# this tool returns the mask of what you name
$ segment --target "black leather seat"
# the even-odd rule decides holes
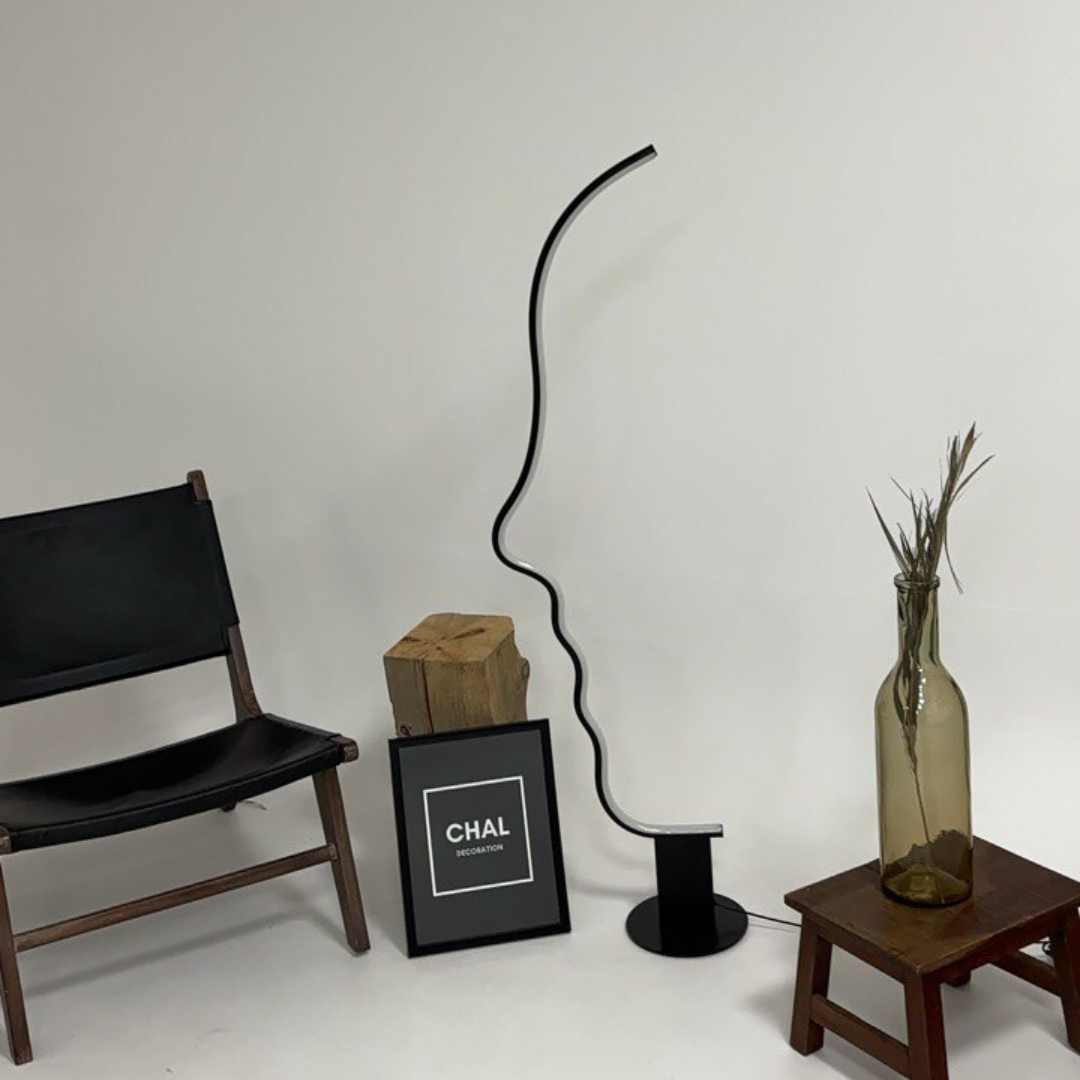
[[[146,752],[78,769],[0,784],[0,824],[8,831],[13,851],[47,846],[115,834],[230,805],[341,764],[343,747],[329,735],[273,716],[265,715]]]
[[[115,760],[0,784],[0,855],[116,834],[215,809],[230,809],[240,801],[311,776],[325,839],[324,845],[17,934],[13,931],[3,875],[0,871],[0,998],[13,1059],[18,1065],[32,1058],[17,956],[18,952],[323,863],[331,866],[348,943],[356,952],[367,950],[369,942],[336,767],[357,757],[356,744],[347,738],[267,714],[259,705],[248,669],[238,619],[211,504],[201,472],[192,472],[184,485],[89,504],[0,519],[0,707],[215,658],[227,665],[237,721],[188,739]]]

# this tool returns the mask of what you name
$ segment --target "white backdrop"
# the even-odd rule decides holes
[[[446,610],[509,613],[533,670],[529,712],[552,718],[572,900],[622,888],[615,916],[652,883],[650,846],[614,830],[594,804],[588,743],[570,714],[570,668],[548,629],[543,592],[493,560],[487,534],[522,462],[528,418],[527,291],[538,248],[565,203],[598,172],[651,141],[660,157],[600,196],[573,225],[553,264],[545,305],[550,411],[538,477],[508,536],[515,552],[563,580],[570,626],[592,663],[592,704],[613,745],[613,788],[629,812],[647,819],[725,821],[729,835],[713,849],[718,885],[756,910],[783,914],[783,892],[875,854],[872,696],[894,657],[893,566],[863,488],[900,514],[888,477],[932,487],[946,437],[977,420],[995,460],[956,511],[951,543],[966,594],[942,584],[942,653],[970,702],[976,831],[1075,876],[1080,874],[1077,797],[1080,489],[1074,428],[1080,382],[1080,111],[1076,59],[1080,8],[1069,2],[705,2],[395,3],[117,0],[5,2],[0,21],[0,516],[168,485],[196,466],[207,473],[263,705],[358,738],[364,754],[346,786],[373,923],[401,943],[385,741],[392,731],[380,654],[426,613]],[[216,666],[8,711],[0,736],[5,775],[122,752],[228,717],[228,695]],[[35,858],[14,888],[25,904],[51,904],[53,864]]]

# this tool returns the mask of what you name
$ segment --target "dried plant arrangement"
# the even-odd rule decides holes
[[[898,599],[899,657],[878,694],[879,809],[882,838],[882,883],[888,893],[913,903],[938,904],[955,902],[970,893],[971,865],[970,798],[967,749],[967,716],[963,696],[937,656],[937,601],[938,569],[943,555],[959,591],[963,590],[950,557],[948,534],[950,514],[957,501],[992,456],[969,468],[978,435],[974,423],[965,435],[949,438],[936,501],[925,489],[917,493],[893,481],[910,507],[912,524],[890,529],[871,494],[871,506],[901,571],[895,578]],[[892,765],[892,745],[907,761],[909,779],[904,783]]]
[[[913,518],[913,531],[910,535],[898,522],[895,536],[886,523],[872,495],[868,492],[875,514],[899,566],[904,579],[912,583],[932,584],[937,578],[940,559],[944,552],[950,572],[959,591],[964,591],[954,569],[949,551],[947,534],[949,513],[959,497],[982,468],[992,460],[993,455],[984,459],[965,477],[969,457],[979,436],[973,423],[962,442],[959,436],[952,436],[947,443],[946,470],[941,482],[941,491],[937,505],[924,489],[917,496],[913,490],[905,490],[894,478],[893,483],[909,503]]]
[[[986,457],[965,476],[969,458],[979,437],[974,422],[963,439],[955,435],[948,440],[944,473],[938,503],[923,489],[918,495],[893,481],[910,505],[913,521],[911,534],[897,522],[895,536],[886,523],[872,495],[868,492],[874,512],[901,571],[898,579],[901,583],[928,588],[937,584],[940,559],[944,553],[950,573],[959,592],[964,591],[953,565],[948,545],[948,522],[951,509],[973,479],[992,459],[993,455]],[[905,638],[900,651],[898,676],[894,688],[896,710],[904,726],[905,740],[913,770],[917,771],[916,738],[920,691],[919,679],[915,678],[928,610],[929,593],[915,589],[910,595],[908,617],[905,623]]]

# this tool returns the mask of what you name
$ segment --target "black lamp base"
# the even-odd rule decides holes
[[[713,907],[711,922],[698,921],[697,925],[676,924],[665,928],[661,925],[660,897],[652,897],[637,905],[631,912],[626,921],[627,932],[632,941],[640,947],[652,952],[671,957],[692,957],[709,955],[728,949],[742,939],[748,928],[748,915],[738,903],[726,897],[713,894]]]
[[[713,893],[710,835],[697,833],[677,833],[654,837],[658,894],[635,907],[627,918],[626,927],[631,940],[643,949],[666,956],[679,957],[705,956],[722,951],[736,944],[746,934],[748,919],[745,910],[735,901]]]

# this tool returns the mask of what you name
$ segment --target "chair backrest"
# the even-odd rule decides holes
[[[228,629],[238,622],[213,512],[197,473],[184,485],[105,501],[0,519],[0,706],[230,654]]]

